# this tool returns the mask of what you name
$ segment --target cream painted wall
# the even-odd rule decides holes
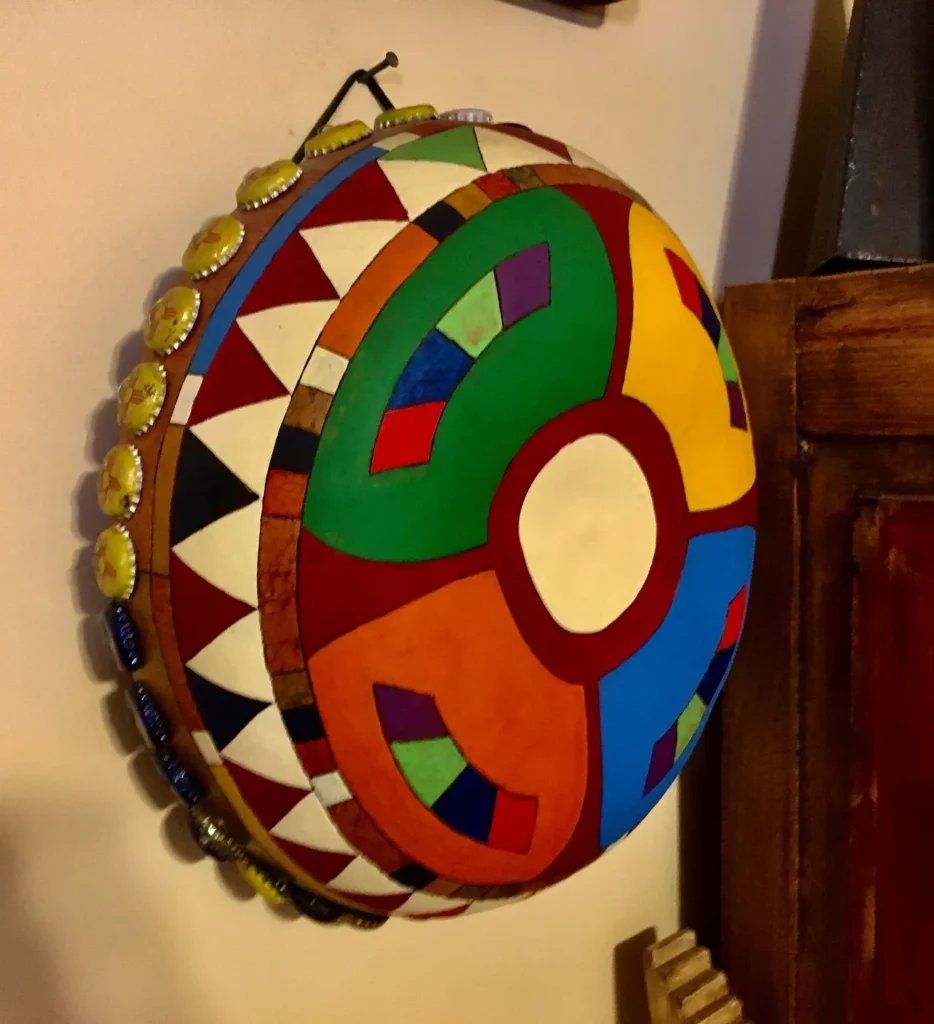
[[[114,386],[139,353],[138,327],[148,298],[203,218],[230,207],[234,187],[248,166],[290,152],[347,71],[395,48],[404,63],[384,81],[397,101],[482,105],[578,145],[617,169],[674,224],[706,273],[716,271],[730,194],[760,6],[750,0],[626,0],[609,9],[602,27],[593,16],[568,20],[500,0],[2,0],[0,6],[0,305],[4,570],[0,583],[3,689],[0,723],[0,1020],[5,1024],[388,1022],[607,1024],[615,1020],[613,954],[616,944],[649,926],[665,933],[679,924],[677,797],[671,792],[635,835],[578,877],[524,905],[430,927],[396,922],[371,935],[282,920],[260,902],[234,897],[208,862],[193,863],[144,756],[128,750],[128,733],[89,614],[98,606],[86,547],[100,525],[93,502],[93,470],[111,441]],[[791,2],[788,91],[796,89],[811,4]],[[795,105],[784,101],[774,119],[782,149],[764,190],[780,194]],[[747,242],[766,266],[775,240],[769,227]],[[345,113],[373,116],[366,97],[356,97]],[[619,1021],[639,1021],[634,1003],[619,1007]]]

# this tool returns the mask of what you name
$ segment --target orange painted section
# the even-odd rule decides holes
[[[564,848],[580,818],[587,781],[587,727],[583,690],[549,673],[529,650],[512,619],[494,573],[486,572],[452,583],[334,641],[311,658],[308,664],[319,709],[337,762],[353,793],[395,844],[436,873],[480,885],[527,881],[542,872]],[[415,797],[393,759],[378,720],[373,690],[376,681],[432,695],[447,726],[469,762],[497,785],[538,798],[538,822],[527,854],[495,850],[452,831]]]
[[[360,276],[334,312],[321,334],[319,346],[349,358],[353,356],[365,335],[386,303],[402,284],[437,246],[437,242],[417,225],[411,224],[387,245]]]

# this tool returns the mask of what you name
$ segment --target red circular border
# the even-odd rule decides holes
[[[638,650],[657,630],[668,611],[682,571],[689,538],[689,515],[682,476],[672,442],[662,423],[648,407],[627,396],[611,396],[578,406],[549,422],[532,436],[512,461],[494,497],[489,518],[489,544],[499,582],[521,634],[544,666],[566,681],[592,685]],[[581,635],[564,630],[547,611],[530,577],[519,539],[519,514],[527,492],[540,470],[562,447],[587,434],[605,434],[619,441],[636,459],[646,477],[652,495],[657,522],[656,552],[646,582],[633,603],[612,623],[599,633]]]

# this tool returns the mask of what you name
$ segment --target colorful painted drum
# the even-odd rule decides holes
[[[200,296],[182,332],[164,347],[165,399],[141,422],[123,417],[142,464],[139,506],[122,523],[134,545],[135,582],[106,592],[122,600],[140,635],[142,665],[134,672],[171,726],[165,776],[197,810],[196,835],[227,836],[242,868],[274,902],[296,892],[299,907],[329,897],[359,916],[455,917],[523,898],[581,869],[636,826],[670,786],[696,743],[732,661],[744,619],[754,546],[755,468],[746,407],[731,349],[712,300],[679,240],[639,197],[608,170],[571,147],[515,126],[432,119],[392,125],[296,165],[281,161],[248,175],[236,217],[221,218],[192,242],[187,259]],[[311,916],[334,920],[325,902]]]

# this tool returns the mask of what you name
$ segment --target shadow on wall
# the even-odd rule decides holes
[[[184,943],[170,933],[149,880],[130,874],[120,852],[127,839],[123,823],[92,802],[58,801],[46,794],[0,804],[0,1020],[5,1024],[69,1024],[103,1018],[110,1020],[178,1020],[184,1006],[184,1021],[213,1020],[209,998],[185,965]],[[60,851],[49,841],[50,829],[68,841],[68,872],[61,872]],[[102,871],[100,857],[107,848],[113,851]]]
[[[720,918],[720,857],[721,805],[720,794],[721,716],[718,701],[709,723],[682,772],[679,782],[679,832],[680,842],[679,875],[679,895],[682,925],[697,932],[699,944],[711,949],[715,960],[719,952]]]
[[[827,138],[839,96],[848,20],[847,0],[762,0],[738,146],[735,159],[716,282],[717,292],[727,285],[803,274],[826,151]]]
[[[570,6],[551,0],[497,0],[503,3],[560,19],[576,25],[591,28],[598,28],[610,19],[621,21],[631,21],[637,13],[640,0],[614,0],[612,7],[586,5],[582,6]]]

